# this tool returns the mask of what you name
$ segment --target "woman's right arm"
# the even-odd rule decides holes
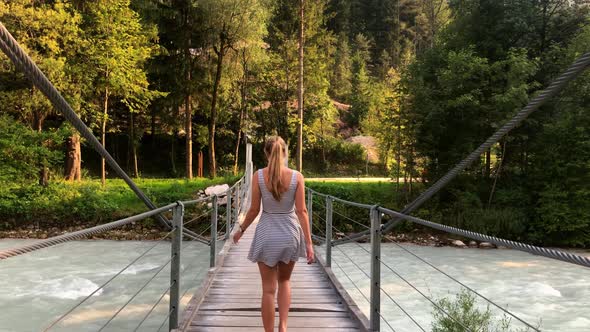
[[[297,172],[297,187],[295,197],[295,206],[297,215],[304,234],[305,238],[307,253],[307,258],[308,264],[312,263],[314,260],[313,242],[312,242],[310,225],[309,220],[308,212],[305,201],[305,186],[304,179],[301,173]]]

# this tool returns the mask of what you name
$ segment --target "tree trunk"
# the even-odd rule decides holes
[[[105,87],[104,104],[103,115],[101,129],[101,143],[104,148],[106,148],[106,127],[108,112],[108,107],[109,91],[108,86]],[[102,186],[106,186],[106,165],[105,158],[101,158],[101,182]]]
[[[504,140],[503,143],[502,156],[498,165],[496,172],[495,172],[493,184],[491,189],[488,201],[487,208],[488,209],[490,208],[492,200],[495,190],[497,182],[505,156],[506,150],[506,140]]]
[[[80,137],[78,133],[74,133],[73,135],[67,138],[66,143],[66,160],[65,179],[68,181],[81,181],[81,154]]]
[[[209,170],[209,175],[211,178],[216,177],[215,141],[216,123],[217,111],[216,107],[217,105],[218,91],[220,83],[222,77],[223,61],[226,46],[225,41],[223,35],[220,36],[221,42],[220,47],[218,51],[216,51],[218,59],[217,60],[217,66],[215,79],[213,89],[211,105],[211,109],[209,127]]]
[[[185,135],[186,142],[185,147],[186,145],[186,179],[193,179],[192,159],[193,161],[192,144],[192,120],[191,95],[187,94],[185,98],[185,131],[186,137]]]
[[[484,177],[487,178],[490,176],[491,162],[491,148],[488,148],[486,151],[486,163],[484,173]]]
[[[176,156],[175,149],[176,142],[177,136],[177,130],[175,129],[171,140],[170,159],[171,162],[172,174],[174,174],[174,176],[177,176],[177,171],[175,161]]]
[[[324,127],[323,114],[320,118],[320,123],[322,142],[322,162],[324,166],[324,169],[326,169],[327,163],[325,151],[325,142]]]
[[[191,92],[189,86],[191,84],[192,76],[191,72],[192,68],[192,63],[190,49],[192,43],[191,40],[190,30],[188,29],[191,25],[189,18],[189,8],[190,4],[188,1],[185,10],[185,31],[187,34],[185,37],[185,46],[184,51],[185,55],[186,75],[186,83],[185,90],[186,88],[185,105],[185,135],[186,142],[185,146],[186,162],[185,169],[186,167],[186,178],[190,180],[193,178],[193,168],[192,160],[193,162],[192,139],[192,119]]]
[[[49,171],[46,164],[46,160],[39,160],[39,179],[38,183],[42,186],[48,186],[48,181]],[[36,131],[40,133],[42,132],[42,126],[45,118],[44,114],[38,111],[34,111],[34,122],[33,126]],[[40,142],[41,145],[44,145],[44,142]],[[34,94],[34,88],[32,91]]]
[[[303,141],[302,137],[303,133],[302,131],[303,127],[303,104],[304,102],[303,95],[304,63],[303,64],[304,56],[304,0],[300,0],[300,18],[299,41],[299,76],[298,99],[298,116],[297,133],[298,139],[296,161],[296,167],[298,171],[302,171],[302,157]]]
[[[401,108],[401,104],[400,102],[400,107],[397,124],[397,133],[396,137],[397,141],[396,162],[397,162],[396,181],[397,184],[396,189],[399,194],[399,192],[400,185],[399,181],[401,174],[401,146],[402,146],[401,142],[402,138],[401,129],[401,115],[402,117]]]
[[[156,146],[156,117],[155,112],[156,114],[155,108],[151,113],[151,142],[152,150],[155,150]]]
[[[139,175],[138,169],[137,150],[134,127],[134,115],[131,111],[130,114],[130,139],[129,143],[131,152],[133,171],[133,176],[137,178]]]
[[[243,70],[244,74],[242,84],[240,91],[241,95],[241,99],[239,121],[238,128],[236,145],[234,157],[233,173],[235,177],[238,173],[239,153],[239,148],[241,139],[242,129],[244,118],[247,111],[246,109],[247,89],[246,91],[247,86],[248,72],[246,56],[246,50],[243,50],[242,55],[242,62]]]

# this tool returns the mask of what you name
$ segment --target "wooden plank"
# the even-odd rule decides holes
[[[260,317],[238,316],[224,317],[226,316],[218,316],[200,315],[195,316],[190,326],[213,326],[236,327],[264,327]],[[346,328],[355,328],[356,326],[352,320],[332,317],[315,317],[313,320],[308,317],[289,317],[288,324],[289,328],[305,327]],[[277,327],[279,323],[278,319],[275,319],[275,327]]]
[[[184,322],[181,331],[237,331],[241,332],[262,331],[262,321],[260,315],[260,301],[262,290],[258,266],[246,259],[254,231],[246,233],[238,246],[230,246],[228,241],[222,251],[223,258],[214,270],[210,271],[208,281],[204,283],[205,287],[189,302],[192,312]],[[330,278],[325,272],[321,264],[306,265],[303,260],[295,265],[291,280],[292,294],[289,321],[289,331],[323,332],[332,331],[361,331],[362,327],[358,320],[351,316],[351,311]],[[277,312],[275,325],[278,325],[278,305]]]
[[[261,315],[260,311],[248,310],[234,310],[236,311],[228,310],[204,310],[199,313],[203,315],[220,316],[237,316],[256,317],[260,317]],[[348,313],[341,311],[337,312],[323,311],[293,311],[289,313],[289,317],[333,317],[345,318],[349,317]]]
[[[230,327],[200,326],[192,326],[185,332],[260,332],[263,330],[258,327]],[[336,329],[332,328],[302,327],[295,328],[289,327],[289,332],[359,332],[359,329],[353,328],[340,328]]]
[[[209,303],[205,302],[200,305],[199,310],[243,310],[260,311],[260,305],[259,301],[255,302],[251,301],[247,303],[217,303],[219,302]],[[290,312],[299,311],[331,311],[346,312],[347,308],[343,304],[331,303],[314,303],[310,304],[292,303],[290,308]]]

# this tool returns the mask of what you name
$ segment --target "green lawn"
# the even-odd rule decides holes
[[[79,183],[64,182],[60,181],[51,183],[48,187],[41,187],[35,184],[25,185],[5,185],[0,188],[0,220],[9,224],[5,227],[15,226],[20,223],[29,222],[49,223],[75,221],[90,222],[105,222],[143,212],[148,209],[123,180],[115,179],[109,179],[104,189],[100,184],[100,180],[86,180]],[[197,191],[212,185],[225,183],[233,184],[239,177],[228,177],[226,178],[204,179],[200,178],[189,181],[182,179],[140,179],[134,180],[140,188],[152,201],[157,206],[162,206],[175,201],[193,198]]]

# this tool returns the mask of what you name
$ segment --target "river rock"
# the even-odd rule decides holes
[[[494,248],[494,245],[488,242],[483,242],[479,244],[479,248],[485,249],[489,249]]]
[[[450,243],[454,246],[457,247],[462,248],[466,247],[465,243],[462,241],[458,240],[454,240]]]
[[[205,190],[205,194],[209,196],[216,195],[220,195],[218,196],[224,195],[226,194],[228,189],[229,189],[229,185],[227,184],[221,184],[223,185],[218,185],[207,187]]]
[[[478,246],[477,242],[473,241],[470,241],[469,243],[469,247],[473,248],[477,248]]]

